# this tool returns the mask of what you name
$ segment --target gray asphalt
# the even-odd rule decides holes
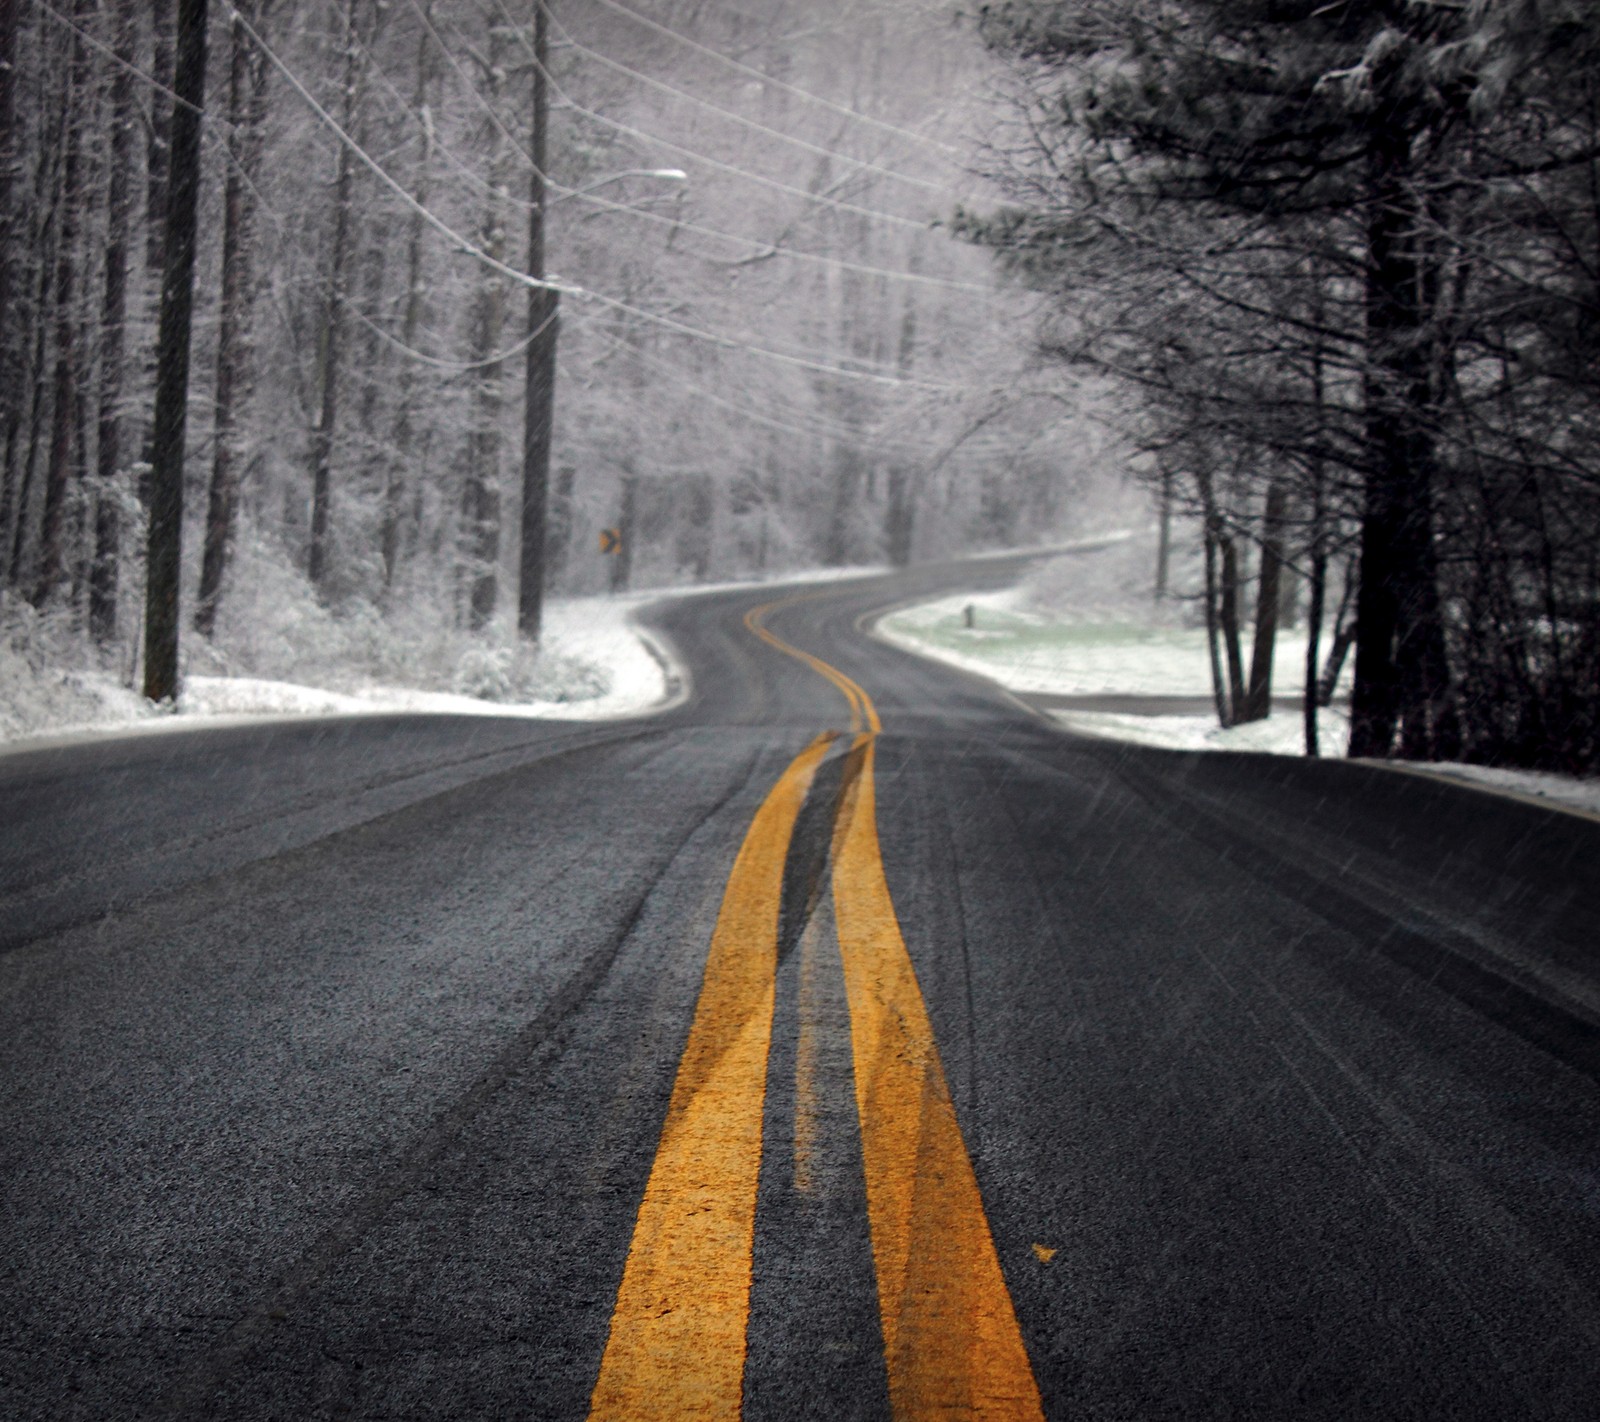
[[[607,725],[391,716],[166,734],[0,756],[0,1418],[583,1417],[729,868],[754,811],[796,750],[846,715],[838,691],[747,633],[742,614],[771,591],[685,598],[650,615],[691,671],[690,696],[667,714]],[[767,625],[860,681],[879,706],[878,813],[885,864],[1047,1415],[1064,1418],[1585,1418],[1600,1416],[1600,824],[1372,766],[1147,750],[1067,736],[992,686],[875,643],[857,624],[873,610],[927,593],[1004,582],[1016,565],[999,561],[816,587]],[[840,972],[825,893],[786,928],[770,1074],[744,1397],[750,1418],[888,1416]],[[795,1129],[797,1021],[819,1022],[815,1126],[803,1163]]]

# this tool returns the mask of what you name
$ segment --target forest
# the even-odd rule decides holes
[[[537,646],[542,599],[1037,544],[1084,528],[1131,470],[1162,528],[1153,589],[1204,622],[1222,724],[1267,716],[1277,627],[1306,624],[1306,751],[1319,751],[1316,710],[1353,669],[1349,753],[1593,772],[1600,760],[1600,381],[1600,8],[1588,0],[1071,0],[818,0],[0,0],[0,632],[35,661],[88,661],[166,698],[183,667],[288,676],[329,657],[371,675],[457,681],[477,648]],[[182,401],[158,398],[178,208],[192,208],[192,316]],[[1172,550],[1193,538],[1198,586],[1177,588]],[[185,70],[181,28],[200,16],[206,39]],[[168,673],[145,649],[172,643]]]
[[[992,64],[969,24],[941,3],[573,0],[210,0],[197,99],[183,99],[178,0],[0,0],[0,459],[0,575],[7,637],[90,658],[140,683],[152,520],[161,288],[183,117],[197,119],[192,326],[179,510],[184,528],[169,615],[185,666],[287,676],[331,646],[379,676],[452,665],[476,643],[538,638],[538,598],[927,556],[1047,534],[1110,436],[1083,418],[1072,381],[1038,368],[1026,313],[1038,304],[944,225],[955,208],[992,192],[969,160]],[[543,385],[545,453],[529,449],[531,383]],[[529,463],[542,465],[542,498],[525,498]]]
[[[1114,380],[1145,477],[1164,509],[1204,530],[1206,614],[1223,723],[1265,714],[1259,668],[1287,588],[1306,589],[1311,630],[1306,681],[1329,687],[1345,655],[1354,656],[1350,754],[1478,762],[1593,773],[1600,758],[1600,366],[1600,10],[1584,0],[1307,0],[1006,0],[981,7],[980,33],[1009,69],[1009,118],[986,163],[1009,197],[1002,211],[964,213],[958,226],[1052,304],[1041,342],[1063,365]],[[1257,643],[1247,666],[1240,626],[1250,619]]]

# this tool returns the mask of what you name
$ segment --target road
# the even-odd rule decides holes
[[[852,582],[681,599],[652,614],[691,672],[690,694],[668,713],[612,724],[383,717],[166,733],[0,758],[0,1417],[25,1418],[605,1417],[1585,1418],[1600,1395],[1600,823],[1377,767],[1147,750],[1067,736],[992,686],[875,643],[857,624],[875,608],[950,587],[948,568]],[[974,586],[1015,574],[1000,560],[962,574]]]

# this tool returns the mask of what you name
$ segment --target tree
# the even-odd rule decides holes
[[[345,330],[355,170],[355,156],[350,142],[340,141],[337,154],[333,213],[319,345],[319,412],[311,443],[312,508],[307,560],[307,572],[313,586],[325,596],[331,567],[330,552],[334,441],[337,431]],[[347,0],[343,18],[343,74],[339,125],[347,136],[351,133],[360,97],[365,49],[358,30],[359,0]]]
[[[40,566],[33,593],[34,605],[42,606],[55,592],[66,571],[65,526],[73,450],[74,421],[81,407],[77,297],[80,230],[84,196],[82,188],[83,109],[88,103],[88,51],[80,36],[74,33],[66,99],[65,146],[60,182],[60,226],[57,244],[54,285],[54,372],[52,382],[52,427],[47,466],[40,537]],[[80,31],[88,16],[88,0],[76,0],[72,18]]]
[[[531,285],[528,292],[523,459],[519,555],[518,633],[536,643],[541,631],[550,529],[546,526],[559,317],[559,293],[547,286]],[[547,199],[549,19],[546,0],[534,0],[530,201],[526,272],[539,283],[545,278],[545,208]],[[563,513],[570,519],[570,491],[563,503]]]
[[[341,3],[234,7],[214,79],[219,126],[202,194],[191,290],[196,431],[187,509],[174,502],[173,385],[156,332],[184,105],[171,99],[180,18],[173,1],[69,0],[44,8],[0,0],[0,165],[0,537],[6,597],[43,595],[60,615],[29,621],[50,653],[119,670],[118,601],[143,580],[158,665],[170,657],[160,609],[180,603],[207,642],[196,655],[275,676],[318,675],[322,648],[344,644],[449,683],[464,639],[500,635],[488,612],[515,562],[520,634],[536,639],[546,593],[600,590],[609,572],[641,584],[796,566],[830,543],[835,558],[950,551],[975,534],[980,500],[998,508],[1050,463],[1041,449],[1026,478],[989,442],[958,437],[1018,353],[996,318],[985,257],[930,227],[959,173],[949,96],[980,62],[950,47],[916,6],[873,9],[825,0],[796,47],[780,19],[667,9],[653,31],[623,11],[479,0],[472,5]],[[513,275],[495,262],[530,272],[523,399],[507,399]],[[521,520],[493,506],[521,433]],[[620,516],[628,529],[621,559],[595,554],[594,533]],[[597,295],[562,300],[543,282],[547,267]],[[176,519],[199,517],[205,534],[186,562]],[[528,213],[529,258],[522,262],[504,221]],[[160,459],[149,396],[163,383]]]
[[[1159,423],[1199,424],[1250,459],[1262,488],[1282,483],[1290,507],[1310,511],[1311,567],[1325,567],[1329,521],[1351,496],[1361,535],[1351,753],[1432,757],[1490,753],[1495,719],[1460,684],[1482,636],[1461,614],[1467,590],[1441,551],[1509,532],[1502,512],[1459,497],[1485,470],[1484,411],[1528,376],[1493,367],[1475,347],[1493,305],[1484,257],[1506,274],[1553,260],[1517,189],[1542,194],[1579,172],[1593,176],[1596,152],[1539,92],[1583,93],[1583,62],[1561,62],[1592,7],[1585,4],[1218,3],[1214,0],[1155,0],[1138,6],[1018,2],[986,7],[983,32],[1017,64],[1032,130],[1005,174],[1024,206],[991,220],[965,219],[965,231],[1003,252],[1014,270],[1063,294],[1059,353],[1092,363],[1138,389]],[[1529,150],[1543,142],[1542,170]]]
[[[151,497],[146,580],[144,695],[156,703],[175,700],[179,687],[179,610],[183,512],[183,482],[195,258],[196,219],[201,163],[200,141],[205,87],[207,0],[177,0],[170,179],[168,187],[152,445]]]
[[[224,181],[219,324],[216,363],[212,466],[208,492],[201,571],[195,616],[195,629],[207,638],[212,635],[236,526],[240,464],[245,452],[239,413],[250,389],[251,322],[254,292],[253,265],[254,190],[258,176],[261,128],[265,117],[268,68],[264,57],[246,35],[245,24],[260,26],[272,0],[237,0],[241,7],[231,16],[226,177]]]
[[[20,157],[16,122],[16,105],[19,17],[19,0],[0,0],[0,450],[4,459],[3,505],[0,509],[0,548],[9,547],[14,468],[12,456],[20,412],[19,408],[21,360],[14,336],[18,323],[14,320],[15,289],[18,273],[18,216],[14,197]]]
[[[476,630],[487,626],[496,611],[500,549],[503,362],[496,356],[503,340],[507,292],[502,267],[507,253],[505,221],[502,206],[507,194],[505,136],[497,120],[491,119],[481,139],[487,155],[485,201],[478,231],[479,247],[495,265],[482,268],[474,305],[472,346],[473,416],[465,456],[465,476],[462,489],[463,571],[469,623]],[[497,112],[504,79],[504,36],[502,28],[490,18],[488,47],[482,61],[483,82],[491,113]]]
[[[116,13],[116,40],[110,86],[110,148],[106,203],[105,273],[100,326],[100,374],[93,546],[89,586],[89,623],[92,636],[103,647],[116,638],[122,514],[118,498],[122,455],[122,403],[125,379],[127,298],[135,132],[132,81],[138,29],[137,0],[121,0]]]
[[[432,24],[432,0],[425,0],[422,16],[425,23],[415,47],[412,107],[419,120],[417,125],[422,144],[413,185],[414,207],[408,215],[406,227],[406,273],[400,345],[407,351],[415,349],[422,326],[426,296],[423,267],[426,227],[423,218],[430,196],[430,169],[434,159],[435,132],[429,98],[433,78],[432,43],[428,30]],[[418,363],[408,360],[403,364],[391,447],[386,465],[380,540],[384,600],[391,598],[400,561],[407,507],[406,464],[414,443],[414,407],[417,396]]]

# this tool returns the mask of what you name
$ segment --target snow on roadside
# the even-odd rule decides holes
[[[547,603],[544,640],[532,665],[522,665],[511,646],[476,648],[458,677],[483,693],[503,695],[530,681],[542,695],[506,700],[454,692],[372,684],[337,690],[260,677],[186,674],[176,716],[160,713],[110,673],[91,669],[56,670],[28,665],[18,654],[0,648],[0,741],[19,745],[42,738],[161,729],[282,716],[401,712],[421,712],[570,719],[616,718],[648,710],[669,698],[669,654],[635,624],[631,613],[660,594],[643,594],[622,598],[564,599]],[[682,672],[671,670],[672,685],[682,685]]]
[[[1301,717],[1277,712],[1268,719],[1226,729],[1222,728],[1214,715],[1149,715],[1053,709],[1048,714],[1065,727],[1080,734],[1107,737],[1160,748],[1191,750],[1222,750],[1294,755],[1304,754],[1304,731]],[[1324,755],[1341,755],[1348,744],[1348,718],[1342,711],[1331,707],[1318,713],[1319,748]]]
[[[956,595],[896,610],[876,622],[873,632],[892,645],[987,677],[1015,692],[1066,696],[1211,697],[1209,662],[1203,630],[1127,618],[1125,608],[1095,610],[1086,621],[1039,608],[1026,586],[995,592]],[[1053,708],[1050,717],[1073,732],[1166,749],[1246,751],[1294,755],[1305,753],[1302,716],[1280,710],[1266,720],[1224,730],[1213,714],[1150,715]],[[1400,769],[1463,781],[1600,816],[1600,781],[1532,771],[1453,764],[1405,763]],[[1297,697],[1303,692],[1304,635],[1287,631],[1278,638],[1275,691]],[[1319,748],[1324,755],[1342,755],[1348,744],[1348,716],[1335,706],[1319,712]],[[972,629],[965,626],[967,607],[974,608]]]
[[[1079,619],[1041,610],[1031,602],[1025,587],[955,595],[895,611],[879,620],[875,632],[891,643],[994,678],[1012,690],[1047,694],[1211,697],[1212,689],[1204,629],[1122,613]],[[1274,694],[1301,695],[1306,639],[1302,632],[1286,630],[1276,639]],[[974,627],[965,626],[966,608],[973,608]]]
[[[1497,767],[1448,763],[1431,764],[1407,763],[1405,769],[1449,779],[1461,780],[1533,800],[1557,804],[1600,817],[1600,780],[1583,780],[1561,774]]]
[[[546,603],[543,643],[532,657],[508,636],[462,634],[426,600],[385,620],[368,609],[337,618],[269,550],[247,540],[216,643],[187,639],[182,694],[176,715],[156,711],[115,672],[101,667],[68,616],[39,615],[25,603],[0,600],[0,746],[34,746],[45,740],[111,733],[147,732],[253,718],[403,712],[607,720],[664,706],[687,685],[687,671],[674,664],[670,650],[634,621],[635,610],[659,600],[767,586],[767,582],[828,582],[883,572],[876,566],[779,573],[773,578],[643,591],[622,596],[557,599]]]

